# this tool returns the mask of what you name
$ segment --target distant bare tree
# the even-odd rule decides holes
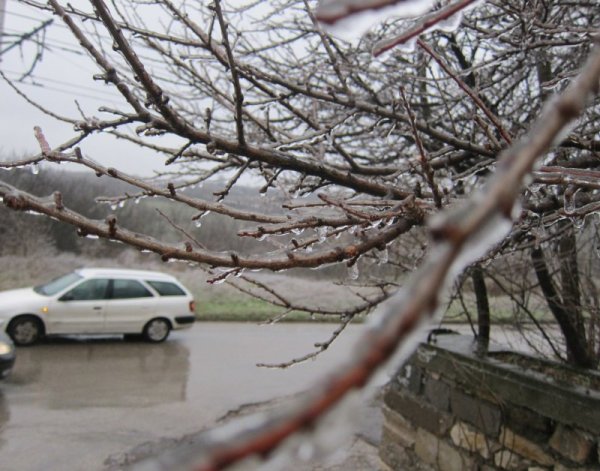
[[[26,160],[3,165],[73,162],[105,178],[119,179],[137,187],[137,193],[110,200],[114,203],[148,197],[163,198],[194,209],[194,220],[209,212],[247,224],[238,236],[278,241],[279,249],[249,254],[220,250],[198,242],[193,221],[184,227],[164,219],[181,232],[181,244],[168,243],[128,229],[114,216],[98,222],[71,211],[60,193],[43,200],[1,183],[0,192],[9,208],[43,213],[77,227],[80,234],[117,240],[168,259],[179,259],[227,269],[223,277],[257,269],[279,270],[344,263],[355,278],[356,265],[369,257],[400,265],[393,257],[409,233],[431,219],[429,256],[380,315],[379,324],[368,331],[363,348],[342,372],[329,378],[295,406],[208,449],[202,469],[218,469],[251,453],[265,454],[294,431],[310,425],[349,391],[364,384],[418,325],[435,314],[443,286],[471,262],[483,262],[492,248],[498,255],[534,238],[533,227],[548,227],[568,217],[579,220],[598,209],[598,79],[600,75],[600,51],[594,44],[600,13],[595,2],[541,1],[488,1],[467,12],[473,1],[440,2],[444,6],[410,24],[398,19],[387,20],[351,43],[330,36],[319,21],[334,22],[365,8],[405,2],[330,0],[317,9],[311,0],[278,0],[235,7],[219,0],[206,4],[161,1],[121,4],[92,0],[93,11],[83,11],[53,0],[48,5],[29,0],[21,3],[59,15],[99,70],[94,78],[119,91],[123,105],[101,107],[99,117],[86,109],[76,118],[52,115],[74,125],[73,139],[52,148],[40,127],[34,132],[42,152]],[[164,155],[167,170],[159,178],[148,182],[92,161],[85,139],[95,133],[107,133]],[[256,194],[278,192],[284,200],[278,215],[228,205],[229,192],[248,175],[262,179]],[[217,176],[227,181],[211,200],[189,197],[185,189]],[[382,295],[351,312],[369,311],[389,297],[397,280],[382,281]],[[164,27],[149,23],[153,18],[169,19]],[[373,60],[372,51],[385,53],[382,60]],[[415,49],[392,47],[407,43]],[[489,179],[484,194],[478,190]]]

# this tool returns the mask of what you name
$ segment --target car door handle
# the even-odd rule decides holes
[[[100,306],[96,306],[92,308],[95,310],[100,310],[103,308]]]

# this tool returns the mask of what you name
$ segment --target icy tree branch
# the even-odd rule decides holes
[[[561,96],[548,105],[526,135],[502,153],[497,173],[482,192],[474,195],[465,203],[441,213],[431,225],[431,232],[435,244],[423,265],[393,299],[380,309],[368,330],[359,341],[354,357],[343,367],[324,379],[290,407],[270,414],[249,419],[250,427],[243,424],[223,435],[216,431],[208,435],[206,447],[198,451],[194,458],[196,471],[218,471],[249,456],[267,456],[283,442],[299,431],[314,427],[325,413],[341,402],[343,398],[353,390],[364,387],[369,381],[394,355],[404,343],[410,344],[419,326],[431,320],[437,311],[440,296],[443,289],[462,268],[476,260],[504,238],[511,226],[514,210],[520,191],[538,158],[558,143],[561,131],[582,113],[589,98],[598,93],[600,81],[600,46],[596,45],[581,73]],[[394,358],[394,366],[399,366],[402,358]]]

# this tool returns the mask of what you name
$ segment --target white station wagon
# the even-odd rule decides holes
[[[86,268],[80,269],[39,286],[0,292],[0,329],[5,330],[17,345],[30,345],[46,335],[99,334],[120,334],[141,335],[150,342],[163,342],[172,329],[190,328],[195,320],[195,306],[193,298],[189,291],[171,275],[158,272],[121,269]]]

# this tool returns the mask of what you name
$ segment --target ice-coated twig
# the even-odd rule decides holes
[[[407,98],[403,86],[400,90],[401,97],[410,120],[412,133],[419,152],[419,162],[422,170],[423,176],[427,183],[432,193],[434,203],[437,209],[442,209],[442,198],[439,189],[434,180],[434,174],[429,162],[422,142],[419,135],[415,122],[415,118],[409,102]]]
[[[412,0],[320,0],[315,16],[318,20],[327,24],[333,24],[345,18],[370,10],[381,10],[395,6],[399,7],[398,11],[402,11],[402,7],[406,8],[406,15],[411,16],[415,8],[415,2]],[[427,9],[434,3],[430,0],[420,0],[423,5],[416,10]]]
[[[243,104],[244,98],[240,82],[236,64],[234,60],[232,48],[229,41],[228,26],[222,12],[221,4],[220,0],[216,0],[214,3],[215,10],[221,30],[222,42],[226,50],[227,56],[235,93],[235,117],[237,134],[238,140],[241,146],[245,146],[245,141],[243,121],[242,119],[243,113]]]
[[[576,169],[572,169],[568,168],[551,166],[546,166],[544,167],[540,167],[534,174],[534,179],[536,183],[551,184],[557,185],[560,184],[567,184],[579,187],[599,189],[600,187],[600,171]]]
[[[461,0],[450,4],[439,10],[425,17],[418,24],[399,35],[395,37],[383,40],[376,44],[373,50],[373,55],[378,56],[391,49],[399,45],[412,40],[441,22],[446,20],[455,15],[460,14],[464,10],[480,0]]]
[[[316,357],[328,349],[352,321],[354,317],[352,314],[344,317],[339,326],[335,329],[327,340],[322,342],[318,342],[314,344],[316,350],[313,351],[299,357],[294,358],[288,361],[279,363],[258,363],[256,366],[260,367],[285,369],[308,360]]]
[[[34,133],[35,137],[39,144],[42,155],[46,156],[50,154],[51,152],[51,148],[40,126],[35,126],[34,129]]]

